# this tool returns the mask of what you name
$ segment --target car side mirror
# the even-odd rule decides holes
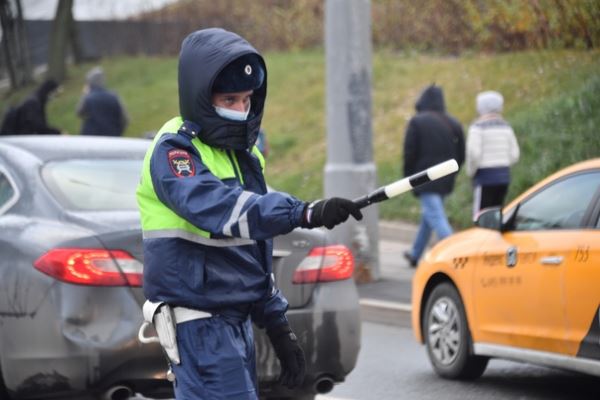
[[[515,207],[506,214],[505,214],[503,218],[504,218],[503,222],[501,224],[501,229],[500,227],[501,232],[505,232],[514,230],[516,226],[516,223],[517,215],[521,205],[521,203],[518,203]]]
[[[491,207],[483,210],[478,214],[475,220],[475,225],[482,228],[490,229],[499,231],[502,230],[502,212],[500,207]]]

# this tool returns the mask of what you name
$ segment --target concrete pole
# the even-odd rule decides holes
[[[368,193],[376,188],[376,166],[373,161],[371,109],[372,48],[371,43],[371,13],[370,0],[326,0],[325,16],[326,82],[327,134],[327,160],[324,171],[324,191],[326,197],[339,196],[353,199]],[[359,282],[379,279],[378,244],[378,208],[376,204],[363,209],[364,220],[357,222],[353,219],[335,228],[332,233],[336,240],[352,248],[356,261],[355,279]]]

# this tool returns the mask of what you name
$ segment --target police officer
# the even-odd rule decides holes
[[[242,37],[222,29],[213,28],[193,32],[182,43],[178,71],[180,116],[169,120],[157,134],[145,158],[141,181],[137,192],[144,238],[144,294],[149,301],[163,303],[171,307],[176,322],[177,346],[180,358],[173,366],[175,377],[175,394],[178,399],[258,399],[252,322],[265,329],[281,365],[280,383],[292,389],[302,384],[305,371],[304,355],[286,317],[288,302],[274,284],[271,262],[273,237],[289,232],[297,227],[311,228],[324,226],[330,229],[352,216],[358,220],[363,217],[352,200],[333,198],[307,203],[283,192],[268,192],[263,175],[264,159],[254,144],[259,130],[266,97],[267,71],[262,56]]]

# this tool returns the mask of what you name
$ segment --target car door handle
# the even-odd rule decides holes
[[[544,265],[560,265],[563,261],[564,257],[562,256],[550,256],[548,257],[544,257],[540,259],[540,263]]]

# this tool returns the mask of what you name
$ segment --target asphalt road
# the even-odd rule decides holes
[[[491,360],[483,377],[473,382],[458,382],[443,380],[436,376],[430,366],[424,348],[416,342],[410,329],[403,327],[362,322],[362,347],[356,368],[347,378],[346,382],[338,385],[329,394],[317,396],[317,400],[392,400],[412,399],[427,400],[512,399],[600,399],[600,379],[558,370],[500,360]]]
[[[410,329],[405,327],[367,322],[362,322],[362,347],[355,370],[348,376],[346,382],[335,386],[333,391],[325,395],[318,395],[315,400],[402,400],[406,399],[431,400],[498,400],[502,399],[537,400],[585,400],[600,399],[600,379],[559,370],[501,360],[491,360],[485,373],[480,379],[472,382],[462,382],[448,381],[437,377],[431,368],[423,346],[417,344]],[[136,396],[130,400],[151,400],[140,396]]]

